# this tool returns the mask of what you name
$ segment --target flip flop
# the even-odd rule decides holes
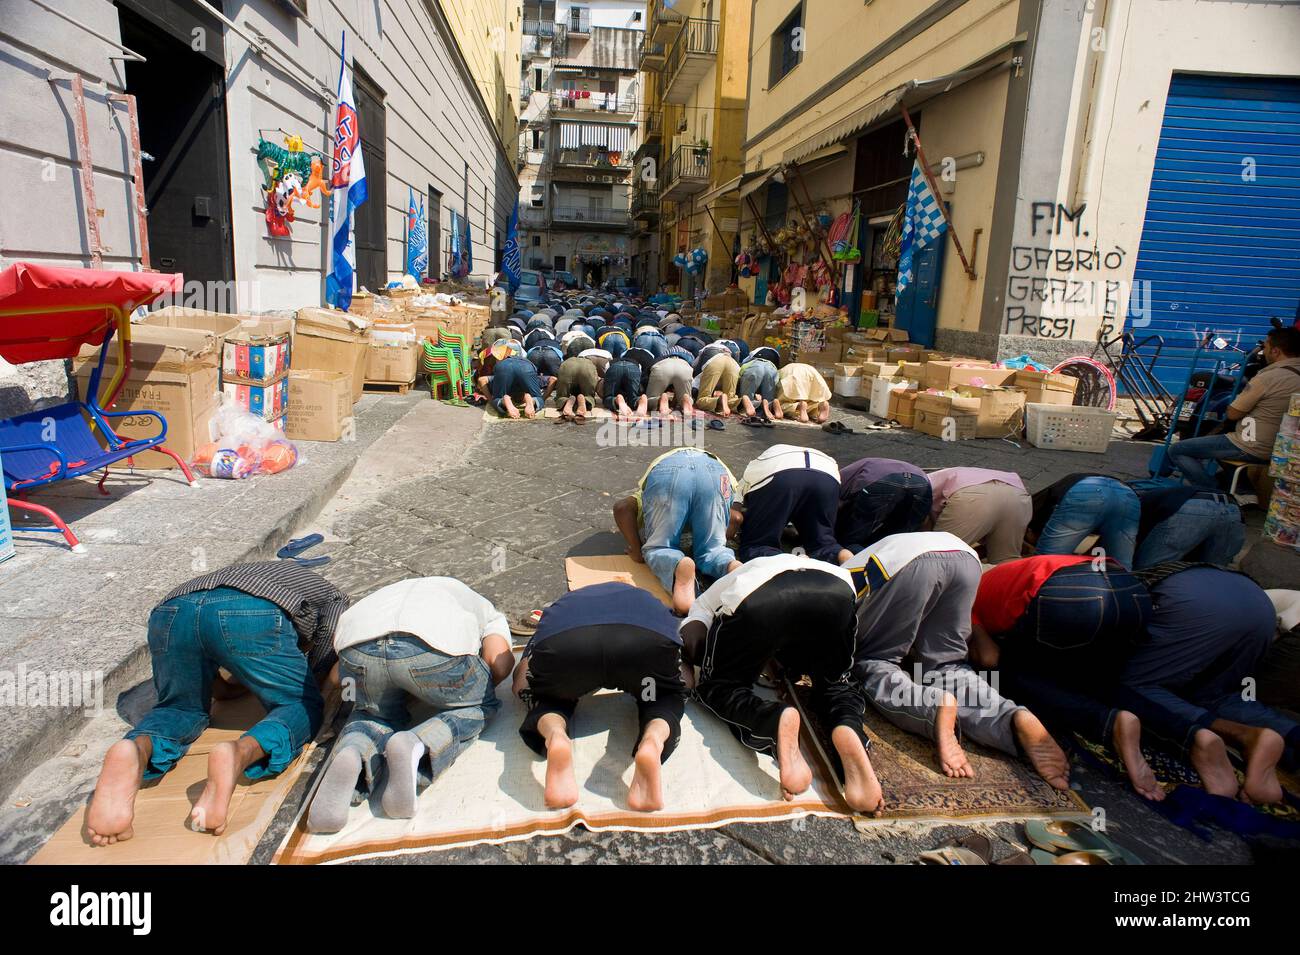
[[[849,428],[840,421],[830,421],[823,424],[820,428],[825,432],[840,435],[855,434],[854,430]]]
[[[918,858],[923,864],[940,865],[988,865],[987,861],[970,849],[951,846],[947,846],[921,853]]]
[[[759,416],[762,427],[769,428],[775,428],[776,422],[770,418],[763,416]]]
[[[573,419],[576,425],[584,425],[587,423],[588,417],[586,414],[576,414]]]
[[[316,567],[327,563],[332,559],[328,554],[309,558],[298,557],[292,558],[298,565],[305,567]]]
[[[718,419],[712,419],[707,422],[707,428],[710,430],[721,431],[725,430],[725,423]]]
[[[1025,837],[1033,846],[1055,853],[1094,853],[1105,857],[1112,862],[1128,862],[1130,855],[1108,838],[1085,825],[1069,820],[1038,820],[1025,821]]]
[[[291,541],[277,551],[277,557],[281,559],[293,558],[324,541],[323,534],[314,533]]]
[[[531,637],[536,631],[543,612],[539,609],[535,609],[517,618],[509,625],[511,633],[515,635]]]
[[[757,428],[763,427],[763,420],[757,416],[745,416],[740,419],[740,423],[745,426]]]

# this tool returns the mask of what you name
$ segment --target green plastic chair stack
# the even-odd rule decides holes
[[[456,377],[459,397],[464,398],[473,392],[473,384],[471,374],[469,353],[465,335],[452,334],[439,327],[438,332],[438,347],[449,349],[453,352],[457,363]]]
[[[424,353],[422,363],[423,369],[429,374],[431,397],[438,400],[441,387],[446,386],[448,399],[457,399],[462,397],[459,385],[459,364],[455,352],[450,348],[440,347],[425,339],[422,343]]]

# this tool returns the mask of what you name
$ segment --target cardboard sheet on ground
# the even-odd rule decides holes
[[[594,555],[566,558],[565,563],[566,576],[570,590],[575,590],[585,586],[615,581],[631,584],[652,594],[666,605],[671,606],[671,598],[645,563],[636,562],[626,555]]]
[[[208,754],[217,743],[237,739],[264,714],[262,707],[251,695],[214,704],[211,724],[170,773],[142,788],[136,797],[133,839],[107,847],[92,846],[84,837],[85,807],[80,808],[31,859],[29,864],[47,865],[188,864],[245,864],[283,801],[299,777],[312,744],[278,777],[250,782],[242,778],[232,797],[228,826],[220,836],[194,831],[186,826],[192,808],[206,782]]]
[[[804,738],[804,753],[816,772],[812,789],[791,802],[782,801],[775,761],[745,748],[721,721],[692,702],[687,704],[680,745],[662,769],[666,809],[653,813],[634,812],[627,807],[627,790],[633,774],[632,751],[637,729],[636,705],[628,695],[610,690],[584,698],[577,707],[574,724],[574,764],[580,794],[576,807],[549,811],[544,804],[545,762],[525,746],[517,732],[526,710],[503,683],[497,690],[503,705],[482,734],[419,798],[417,816],[408,820],[384,819],[378,795],[352,809],[342,832],[325,836],[306,832],[302,815],[275,856],[280,864],[316,864],[480,844],[522,840],[541,834],[565,832],[580,824],[591,830],[662,832],[716,827],[734,822],[783,820],[809,815],[847,816],[838,787],[817,761],[811,739]]]

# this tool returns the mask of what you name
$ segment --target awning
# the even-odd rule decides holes
[[[696,196],[694,201],[697,207],[704,207],[715,201],[722,196],[737,190],[741,183],[743,176],[737,176],[731,180],[702,194]]]
[[[779,165],[762,171],[744,174],[741,178],[740,198],[743,199],[764,186],[782,169]]]
[[[1011,58],[997,56],[1008,51],[1021,38],[1017,38],[990,54],[982,63],[947,75],[926,80],[911,80],[890,90],[819,132],[785,151],[782,160],[784,164],[800,162],[826,147],[839,143],[870,126],[903,106],[912,107],[994,70],[1010,66]]]

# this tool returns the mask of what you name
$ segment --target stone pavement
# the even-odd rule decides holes
[[[617,442],[601,424],[484,422],[479,410],[451,408],[413,395],[366,400],[358,444],[369,445],[350,474],[322,468],[334,448],[351,468],[358,449],[313,444],[303,469],[244,486],[205,482],[202,514],[202,533],[194,532],[193,510],[174,512],[141,527],[113,514],[150,489],[140,489],[104,511],[104,527],[121,527],[140,569],[121,567],[119,584],[109,567],[91,564],[103,611],[69,608],[66,619],[47,610],[79,592],[80,572],[46,603],[20,604],[42,640],[23,644],[21,656],[51,668],[69,652],[79,662],[88,652],[54,639],[81,621],[95,621],[132,653],[105,694],[114,709],[93,721],[54,758],[9,756],[11,766],[41,763],[0,810],[0,859],[23,860],[85,800],[105,749],[152,700],[147,682],[120,696],[118,690],[148,680],[147,660],[140,656],[146,611],[174,583],[190,575],[190,548],[208,547],[209,567],[275,548],[288,534],[319,530],[328,539],[310,553],[332,555],[321,571],[356,598],[410,575],[455,575],[485,594],[511,617],[545,605],[565,591],[564,556],[621,551],[609,511],[615,500],[632,490],[647,464],[665,448]],[[859,833],[846,821],[813,819],[804,824],[733,825],[720,830],[661,835],[575,833],[502,846],[403,857],[392,862],[652,861],[673,862],[906,862],[954,833],[953,825],[893,823]],[[735,472],[770,443],[793,443],[822,448],[844,463],[868,455],[904,458],[924,467],[971,465],[1019,471],[1032,491],[1078,469],[1130,478],[1144,475],[1149,446],[1115,442],[1105,456],[1054,452],[989,440],[947,443],[904,430],[833,436],[814,428],[747,429],[731,421],[723,432],[704,431],[701,446],[720,455]],[[1245,842],[1225,835],[1207,844],[1167,822],[1109,776],[1078,767],[1075,774],[1084,799],[1107,810],[1114,835],[1151,861],[1242,862],[1251,858]],[[254,860],[268,862],[312,779],[306,773],[259,848]],[[329,502],[312,523],[298,484],[271,485],[282,478],[305,482],[312,474]],[[242,529],[253,502],[275,519],[271,535]],[[986,831],[1002,836],[1006,853],[1016,838],[1013,824],[999,823]],[[0,714],[10,732],[27,733],[12,714]],[[58,575],[43,570],[32,582],[50,588]],[[165,497],[172,505],[190,489],[175,485]],[[868,418],[836,413],[860,429]],[[6,790],[19,777],[0,771]],[[0,650],[0,665],[15,656]]]

